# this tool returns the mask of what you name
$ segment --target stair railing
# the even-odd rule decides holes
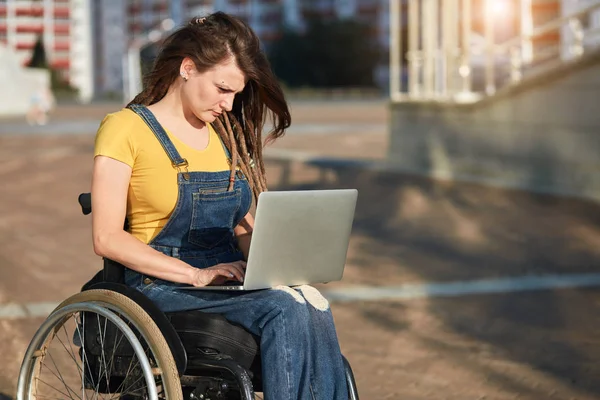
[[[400,0],[391,0],[390,16],[391,47],[390,52],[390,97],[394,102],[411,101],[429,101],[455,103],[473,103],[494,95],[502,88],[521,84],[528,77],[578,59],[591,51],[600,48],[600,1],[531,29],[529,33],[517,35],[501,43],[494,43],[494,15],[488,11],[483,35],[478,35],[471,30],[469,21],[471,13],[470,1],[440,0],[406,0],[407,7],[400,7]],[[402,62],[401,31],[402,12],[406,12],[408,38],[406,56],[407,66]],[[542,47],[543,39],[549,36],[558,39],[554,42]],[[451,16],[439,19],[438,15]]]

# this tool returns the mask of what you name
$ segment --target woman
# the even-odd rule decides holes
[[[95,253],[126,265],[125,278],[127,284],[143,292],[165,312],[194,309],[221,314],[261,337],[264,392],[267,399],[348,399],[343,364],[330,309],[313,287],[304,287],[298,290],[287,288],[238,293],[176,290],[181,285],[205,286],[233,279],[243,281],[245,264],[253,227],[253,218],[249,211],[252,202],[266,187],[261,149],[264,115],[270,110],[275,126],[266,141],[281,137],[292,121],[281,89],[251,29],[241,20],[223,13],[216,13],[204,18],[197,18],[167,38],[145,83],[145,88],[127,108],[105,117],[97,133],[92,185],[93,235]],[[123,220],[128,217],[129,231],[123,231]]]

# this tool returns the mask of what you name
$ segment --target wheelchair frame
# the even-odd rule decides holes
[[[19,376],[17,388],[17,400],[37,398],[36,374],[42,370],[41,364],[45,358],[49,342],[57,333],[71,314],[79,312],[85,315],[95,314],[101,328],[100,317],[104,318],[104,340],[116,340],[106,339],[107,321],[114,325],[130,345],[128,352],[137,357],[147,389],[145,395],[137,398],[159,399],[156,382],[158,376],[163,398],[170,400],[187,399],[191,400],[228,399],[251,400],[255,398],[255,387],[261,390],[262,383],[255,374],[228,355],[217,352],[201,356],[195,355],[189,358],[175,327],[158,307],[142,293],[121,283],[124,266],[105,258],[103,270],[96,277],[99,282],[86,283],[82,291],[67,299],[56,308],[36,332],[25,354]],[[82,393],[90,385],[84,361],[90,360],[85,350],[86,340],[85,320],[81,330],[81,315],[76,319],[75,333],[79,332],[80,344],[79,354],[83,364],[79,372]],[[345,375],[349,393],[349,400],[359,400],[352,369],[344,356]],[[81,194],[79,199],[84,215],[91,212],[90,194]],[[198,311],[187,311],[195,318],[209,318],[209,314]],[[115,353],[110,361],[101,356],[105,366],[115,364]],[[100,381],[100,375],[94,389],[99,393]],[[118,344],[113,342],[113,351],[122,344],[120,338]],[[107,389],[110,393],[108,372],[106,372]],[[69,355],[76,361],[75,350]],[[232,329],[241,329],[235,325],[231,324]],[[99,335],[97,330],[91,334]],[[256,355],[260,359],[260,350]]]

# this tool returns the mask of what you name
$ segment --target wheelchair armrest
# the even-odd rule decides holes
[[[103,258],[103,281],[107,282],[120,283],[124,283],[125,269],[123,265],[112,260],[107,258]]]
[[[78,201],[82,209],[82,213],[85,215],[89,215],[92,211],[91,200],[91,193],[81,193],[78,198]]]
[[[180,376],[183,374],[187,367],[187,354],[179,336],[170,322],[163,312],[148,298],[142,293],[121,283],[107,282],[100,282],[87,286],[85,290],[99,289],[110,290],[126,296],[137,303],[141,307],[142,307],[155,322],[163,335],[170,348]]]

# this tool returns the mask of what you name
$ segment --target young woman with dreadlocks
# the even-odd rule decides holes
[[[142,292],[166,312],[197,309],[220,314],[260,337],[265,398],[277,400],[296,399],[348,399],[342,359],[330,309],[325,301],[315,302],[316,290],[307,286],[300,290],[285,288],[234,293],[215,291],[177,291],[180,285],[206,286],[232,279],[243,281],[245,264],[253,227],[253,218],[249,211],[252,202],[266,187],[261,134],[267,114],[272,115],[273,127],[265,142],[272,141],[282,136],[292,121],[285,98],[253,31],[239,19],[220,12],[196,19],[170,35],[164,42],[151,72],[145,78],[145,89],[123,110],[106,116],[97,132],[92,184],[93,240],[96,254],[125,265],[125,283]],[[125,217],[130,227],[123,231]]]

